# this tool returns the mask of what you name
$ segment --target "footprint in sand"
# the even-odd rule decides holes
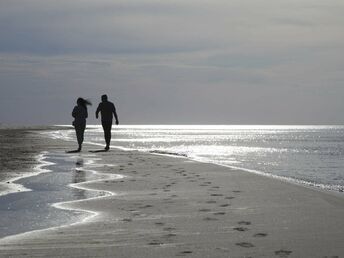
[[[275,251],[275,255],[279,256],[280,257],[288,257],[292,252],[293,251],[284,250],[280,249],[282,250]]]
[[[209,221],[214,221],[219,220],[217,218],[207,217],[202,220]]]
[[[187,254],[191,254],[194,252],[187,250],[185,251],[183,251],[177,254],[176,256],[186,256]]]
[[[173,227],[172,227],[166,227],[162,229],[165,231],[172,231],[177,229]]]
[[[138,207],[142,209],[154,207],[151,205],[145,205],[143,206]]]
[[[248,228],[244,227],[236,227],[232,229],[238,231],[240,232],[243,232],[249,230]]]
[[[251,243],[245,242],[239,242],[241,243],[237,243],[235,244],[241,247],[247,248],[251,248],[255,246]]]
[[[167,238],[176,237],[177,235],[178,234],[171,233],[167,234],[163,236]]]
[[[247,221],[239,221],[238,224],[241,225],[251,225],[251,222]]]
[[[198,210],[201,212],[210,212],[211,210],[212,209],[203,208]]]
[[[258,234],[254,234],[253,237],[265,237],[269,234],[265,233],[256,233]]]
[[[148,243],[148,245],[152,245],[156,246],[157,245],[163,245],[163,243],[157,240],[153,240],[152,242]]]
[[[227,213],[223,212],[216,212],[212,214],[216,215],[225,215]]]
[[[213,194],[209,195],[212,196],[217,197],[215,196],[219,197],[217,196],[223,196],[223,194]]]

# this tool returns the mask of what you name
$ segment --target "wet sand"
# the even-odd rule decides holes
[[[22,190],[14,187],[12,183],[15,179],[37,172],[37,168],[40,164],[37,159],[42,151],[57,150],[63,150],[67,148],[71,148],[75,144],[68,142],[56,141],[47,137],[43,137],[40,133],[49,130],[60,130],[67,129],[62,127],[47,126],[45,127],[9,128],[0,128],[0,196],[5,193]]]
[[[193,162],[183,158],[176,158],[136,152],[126,152],[114,149],[109,152],[95,154],[98,171],[105,174],[121,174],[127,177],[120,179],[108,179],[82,184],[83,188],[90,188],[117,194],[110,196],[61,204],[60,207],[91,211],[89,219],[77,224],[27,233],[0,239],[0,257],[229,257],[342,257],[344,253],[344,199],[342,194],[329,193],[264,177],[239,170],[235,170],[215,165]],[[92,150],[98,147],[86,146],[80,157],[89,154],[86,150]]]

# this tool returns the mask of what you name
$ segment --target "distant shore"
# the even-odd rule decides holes
[[[98,147],[86,145],[79,157],[94,160],[97,164],[97,172],[110,175],[122,174],[126,177],[121,179],[104,179],[81,184],[86,188],[114,193],[105,197],[77,201],[63,204],[64,208],[90,211],[93,215],[89,219],[76,224],[43,230],[35,231],[0,239],[0,257],[62,257],[211,257],[341,257],[344,253],[342,242],[344,238],[344,198],[338,195],[320,191],[241,171],[210,164],[194,162],[184,158],[176,158],[133,151],[129,152],[113,149],[109,152],[91,155],[88,151]],[[64,150],[71,148],[74,144],[58,140],[47,142],[44,138],[42,146],[48,145],[60,155],[65,155]]]

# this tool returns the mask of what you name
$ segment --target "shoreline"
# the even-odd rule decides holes
[[[39,164],[34,167],[32,172],[28,172],[22,175],[15,177],[4,178],[0,183],[0,188],[1,186],[3,187],[0,192],[0,198],[9,194],[28,191],[31,191],[31,189],[25,188],[22,184],[16,183],[18,181],[22,179],[31,177],[36,176],[37,176],[42,173],[47,173],[51,171],[47,169],[43,169],[43,168],[52,164],[53,163],[47,162],[44,160],[45,158],[43,153],[42,153],[38,155],[37,154],[36,159]]]
[[[288,177],[276,175],[269,173],[256,170],[233,166],[231,165],[220,164],[215,162],[198,160],[197,158],[193,159],[194,158],[190,158],[186,157],[190,160],[201,163],[208,164],[219,165],[217,166],[225,167],[231,169],[240,170],[244,172],[253,174],[279,181],[283,182],[288,183],[309,189],[311,189],[326,193],[333,194],[340,196],[344,198],[344,186],[338,185],[330,185],[330,186],[318,183],[309,182],[301,179],[299,179]],[[330,188],[335,186],[335,189]]]
[[[269,178],[272,178],[293,184],[296,184],[308,188],[308,187],[320,190],[321,191],[326,191],[340,194],[344,193],[344,185],[334,184],[329,184],[319,183],[312,181],[308,181],[304,179],[300,179],[289,176],[278,175],[267,172],[261,170],[253,169],[231,165],[224,164],[220,162],[213,161],[198,157],[191,157],[184,153],[171,152],[167,151],[153,150],[142,150],[138,149],[119,146],[114,145],[113,148],[125,151],[138,151],[144,153],[149,153],[157,155],[161,154],[162,155],[173,157],[183,157],[197,162],[204,163],[213,164],[234,169],[243,170],[243,171],[255,174]],[[50,135],[56,139],[68,142],[72,142],[75,140],[61,138],[54,135]],[[84,143],[87,144],[97,146],[103,146],[103,144],[87,141]],[[96,125],[89,125],[91,126],[90,130],[95,129]],[[323,125],[325,128],[326,126],[337,127],[332,125]],[[67,126],[62,125],[60,126],[68,129]],[[312,127],[312,125],[308,125],[307,127]],[[341,128],[343,126],[337,125]],[[100,126],[96,127],[100,129]],[[136,127],[141,127],[139,126],[133,126]]]
[[[31,256],[140,257],[173,257],[177,256],[202,257],[333,257],[344,254],[344,248],[341,244],[344,234],[344,200],[342,195],[338,195],[312,187],[308,187],[215,164],[203,163],[180,157],[168,157],[164,155],[114,149],[109,152],[96,154],[97,162],[97,171],[106,175],[121,174],[127,176],[119,180],[102,179],[82,183],[82,188],[113,192],[118,194],[63,203],[75,210],[85,210],[93,214],[80,221],[73,224],[38,230],[10,236],[0,239],[0,257],[14,256],[19,257],[27,255]],[[92,146],[86,145],[86,151]]]
[[[75,221],[75,219],[71,219],[71,222],[65,221],[60,221],[61,225],[41,228],[41,224],[37,224],[37,229],[21,232],[13,234],[3,235],[0,239],[33,232],[38,231],[43,231],[46,229],[63,227],[81,223],[90,219],[99,213],[90,210],[73,208],[73,203],[84,200],[89,200],[107,197],[116,195],[115,191],[109,191],[98,189],[94,189],[83,185],[106,180],[119,180],[125,177],[124,175],[116,174],[103,174],[94,169],[104,164],[96,164],[97,157],[93,159],[86,154],[88,160],[85,163],[79,164],[80,157],[82,161],[84,158],[79,155],[69,155],[65,153],[52,153],[47,151],[37,156],[37,161],[41,163],[35,167],[35,172],[25,174],[11,179],[9,184],[11,187],[8,191],[0,193],[0,196],[2,203],[4,198],[10,198],[9,195],[13,196],[12,199],[19,194],[21,196],[26,193],[26,196],[31,194],[25,192],[34,192],[38,190],[27,187],[27,184],[31,181],[37,181],[42,174],[49,173],[53,174],[54,173],[59,173],[52,168],[60,165],[57,160],[54,162],[48,161],[57,157],[56,155],[63,156],[68,159],[71,160],[77,159],[77,166],[81,164],[81,168],[75,168],[75,171],[79,173],[90,173],[95,177],[86,181],[69,183],[64,186],[75,189],[88,192],[90,196],[79,199],[75,199],[70,195],[69,200],[52,203],[45,203],[46,206],[50,206],[57,209],[75,212],[82,212],[89,215],[82,216],[80,221]],[[11,203],[5,203],[1,204],[5,207]],[[105,164],[111,168],[112,164]],[[52,217],[48,213],[46,217]],[[96,194],[92,197],[92,192]]]
[[[108,180],[117,180],[124,179],[126,176],[119,174],[105,174],[92,169],[84,170],[90,172],[98,176],[105,176],[105,178],[100,178],[92,180],[82,182],[78,183],[74,183],[68,184],[68,187],[93,192],[97,192],[103,195],[91,197],[79,200],[73,200],[55,203],[51,204],[54,208],[65,210],[74,210],[81,211],[86,213],[90,213],[90,215],[85,217],[83,220],[69,224],[65,224],[60,226],[54,227],[55,228],[66,227],[74,225],[81,223],[81,224],[86,222],[99,215],[99,213],[91,210],[75,208],[73,205],[74,204],[81,201],[100,199],[105,198],[111,196],[117,196],[117,192],[105,190],[90,188],[92,187],[82,186],[84,185],[101,182]],[[113,164],[98,164],[93,160],[87,165],[95,164],[94,167],[99,167],[103,165],[111,166]],[[34,230],[37,231],[43,231],[48,229]],[[31,232],[26,232],[29,233]]]

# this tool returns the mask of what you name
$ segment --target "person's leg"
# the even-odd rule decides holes
[[[82,124],[80,130],[80,137],[79,150],[81,150],[83,141],[84,141],[84,134],[86,126],[86,124]]]
[[[86,124],[82,123],[84,124],[76,124],[75,127],[76,132],[77,140],[79,147],[78,146],[78,151],[81,151],[83,140],[84,142],[84,133],[86,125]]]
[[[111,136],[111,134],[112,122],[107,121],[103,121],[102,124],[102,125],[104,132],[104,136],[106,144],[106,145],[105,149],[108,150],[110,146]]]
[[[82,131],[80,125],[75,125],[75,128],[77,140],[79,146],[78,150],[80,151],[81,150],[82,140]]]
[[[110,148],[111,134],[112,123],[111,122],[107,122],[106,125],[106,134],[105,138],[106,142],[106,149],[109,149]]]
[[[104,139],[106,143],[106,125],[104,121],[102,121],[102,126],[104,134]]]

